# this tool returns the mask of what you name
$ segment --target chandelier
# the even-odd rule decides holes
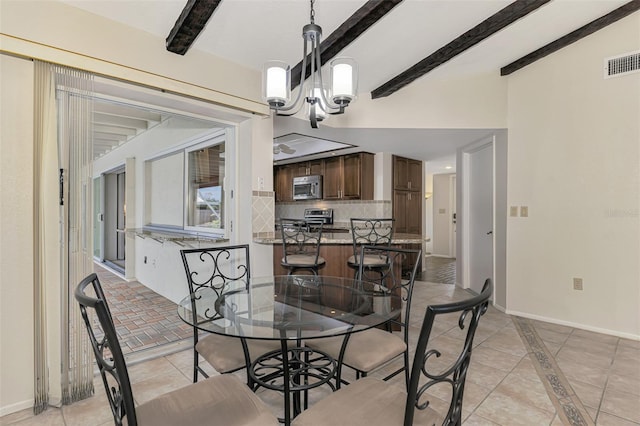
[[[337,58],[330,62],[331,77],[328,86],[324,84],[321,68],[321,60],[320,47],[322,32],[321,26],[315,24],[314,0],[310,0],[310,23],[303,27],[302,35],[304,40],[303,59],[298,92],[294,101],[291,103],[291,70],[288,64],[281,61],[268,61],[263,68],[263,98],[277,115],[284,116],[290,116],[296,114],[306,102],[308,106],[308,116],[312,128],[317,128],[319,122],[325,119],[328,114],[342,114],[347,106],[356,99],[357,87],[357,65],[352,58]],[[310,76],[307,87],[305,77],[308,60],[310,64]]]

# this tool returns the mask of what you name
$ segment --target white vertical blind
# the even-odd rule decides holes
[[[92,164],[93,155],[92,150],[93,75],[84,71],[59,66],[55,66],[55,71],[58,102],[58,139],[61,170],[64,183],[62,213],[62,299],[63,303],[62,390],[62,404],[68,404],[88,397],[93,394],[93,357],[78,305],[74,298],[74,291],[77,284],[93,270]]]

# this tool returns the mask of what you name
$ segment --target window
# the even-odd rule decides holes
[[[226,199],[225,184],[228,173],[226,169],[226,155],[230,155],[229,148],[233,146],[225,143],[226,133],[221,136],[218,132],[216,136],[201,137],[189,144],[183,144],[181,148],[163,153],[145,162],[145,222],[148,227],[179,231],[216,234],[220,235],[225,234],[225,222],[229,207]]]
[[[225,159],[225,143],[221,142],[216,144],[197,148],[188,152],[187,159],[187,192],[186,215],[186,229],[200,230],[208,232],[224,231],[224,197]]]

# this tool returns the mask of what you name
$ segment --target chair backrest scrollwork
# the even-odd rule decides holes
[[[413,425],[414,409],[425,409],[429,404],[427,392],[435,386],[442,385],[450,388],[450,405],[442,425],[460,425],[462,420],[462,407],[465,382],[472,353],[474,336],[478,326],[480,318],[487,310],[492,291],[492,279],[487,279],[480,294],[462,301],[445,304],[427,306],[417,345],[410,378],[409,390],[405,408],[404,426]],[[462,335],[460,351],[452,354],[445,350],[439,351],[432,342],[429,342],[434,324],[439,317],[451,315],[458,315],[458,327]]]
[[[96,274],[92,273],[81,281],[76,288],[75,297],[80,306],[80,310],[89,335],[90,342],[105,389],[113,416],[116,425],[122,425],[124,418],[129,426],[137,426],[137,421],[133,396],[129,376],[108,305],[98,278]],[[91,311],[98,319],[101,330],[93,327]],[[96,297],[86,294],[87,287],[91,288]]]

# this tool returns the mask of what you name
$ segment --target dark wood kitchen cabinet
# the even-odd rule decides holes
[[[274,179],[275,201],[280,202],[293,201],[293,183],[294,169],[293,165],[282,165],[274,168]]]
[[[395,224],[395,232],[401,233],[418,234],[422,234],[422,162],[417,160],[394,156],[393,161],[393,217],[396,219]]]
[[[369,153],[358,153],[328,158],[324,159],[323,198],[326,200],[373,200],[374,170],[374,155]]]
[[[293,177],[305,176],[316,175],[324,175],[324,162],[323,158],[318,160],[306,161],[298,163],[295,163],[291,165],[294,169],[293,173]]]
[[[421,191],[422,189],[422,161],[396,156],[393,156],[393,172],[394,180],[393,184],[394,190]]]

